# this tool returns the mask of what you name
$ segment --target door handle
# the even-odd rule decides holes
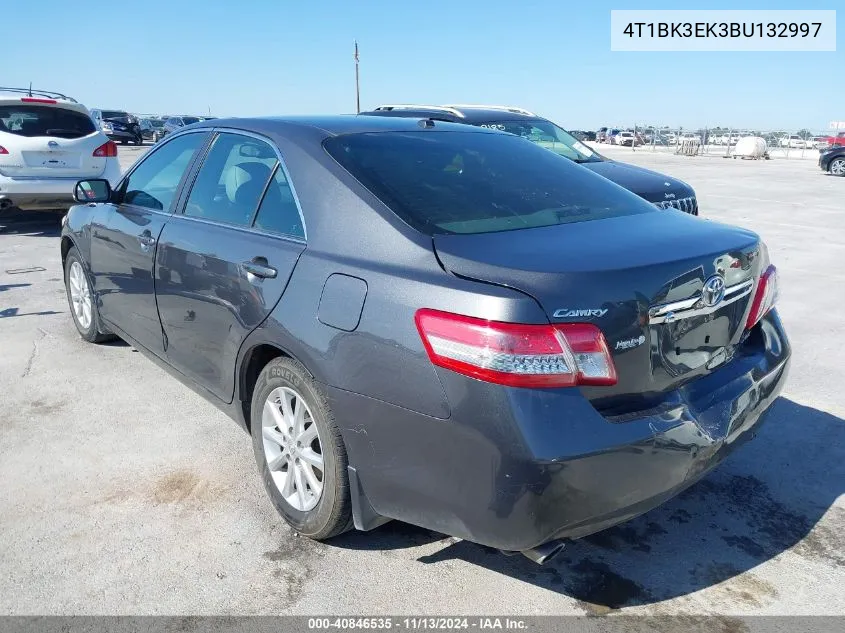
[[[252,277],[263,278],[275,278],[277,275],[277,270],[268,264],[266,258],[262,257],[256,257],[252,260],[246,261],[241,263],[241,266],[247,273],[248,278]]]
[[[156,238],[154,238],[149,230],[145,230],[142,234],[138,236],[138,240],[141,245],[148,248],[152,246],[156,243]]]

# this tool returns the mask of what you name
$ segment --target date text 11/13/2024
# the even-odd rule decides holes
[[[307,625],[309,630],[317,631],[340,630],[389,630],[393,629],[424,630],[524,630],[528,628],[527,621],[518,618],[504,617],[439,617],[422,616],[418,617],[327,617],[309,618]]]

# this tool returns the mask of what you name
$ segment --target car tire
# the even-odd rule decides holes
[[[279,514],[296,532],[315,540],[325,540],[352,528],[351,502],[347,469],[348,462],[344,443],[326,399],[318,385],[300,363],[287,357],[279,357],[267,364],[257,379],[251,405],[251,432],[255,456],[266,491]],[[318,455],[323,470],[316,466]],[[297,413],[301,422],[297,423]]]
[[[845,177],[845,157],[833,159],[829,165],[828,170],[831,174],[836,176]]]
[[[102,324],[91,285],[89,276],[83,261],[76,248],[72,247],[68,253],[65,260],[64,278],[66,292],[73,322],[81,337],[85,340],[92,343],[99,343],[115,338]]]

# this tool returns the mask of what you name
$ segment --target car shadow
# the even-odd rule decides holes
[[[22,211],[17,208],[0,212],[0,235],[23,235],[35,237],[58,237],[61,233],[61,219],[67,213],[67,209],[44,211]]]
[[[495,550],[393,521],[369,533],[351,533],[330,541],[333,546],[354,549],[398,549],[443,542],[442,548],[417,560],[432,565],[444,560],[459,559],[576,599],[588,614],[602,614],[627,606],[650,604],[699,591],[744,573],[788,550],[806,558],[845,566],[845,536],[840,532],[845,512],[833,504],[845,490],[845,420],[785,398],[778,399],[756,439],[742,447],[710,475],[668,503],[632,521],[569,544],[558,557],[540,567],[521,555],[507,557]],[[744,576],[739,598],[752,606],[771,598],[776,590],[760,578]],[[820,523],[826,513],[832,514]]]

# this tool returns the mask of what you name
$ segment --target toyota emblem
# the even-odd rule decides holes
[[[724,297],[725,291],[725,283],[723,278],[718,275],[713,275],[705,281],[702,289],[701,296],[702,300],[706,306],[714,306],[721,302]]]

